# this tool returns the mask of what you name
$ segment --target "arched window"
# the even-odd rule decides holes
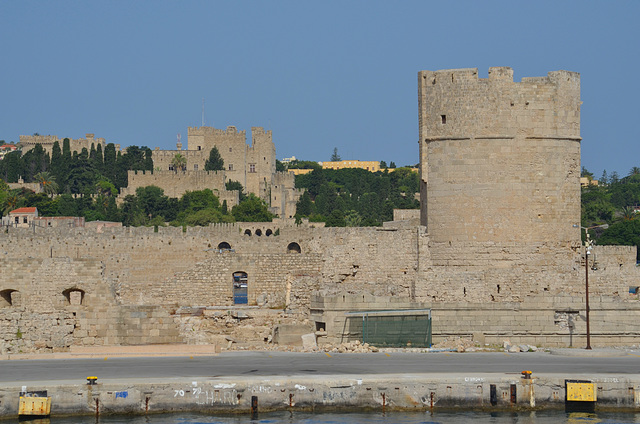
[[[259,229],[258,228],[255,232],[255,235],[258,236],[262,236],[262,231]]]
[[[233,273],[233,292],[234,304],[248,304],[248,276],[246,272],[242,271],[237,271]]]
[[[83,290],[76,288],[69,288],[71,289],[63,290],[63,294],[67,300],[68,304],[73,305],[82,305],[85,293]]]
[[[244,232],[245,235],[251,236],[252,234],[250,229],[246,229]]]
[[[291,242],[287,247],[287,253],[301,253],[301,248],[299,244],[295,242]]]
[[[222,242],[218,244],[217,249],[220,250],[231,250],[231,245],[228,243],[226,242]]]
[[[12,306],[13,304],[13,297],[17,295],[12,294],[17,292],[17,290],[11,289],[8,289],[0,291],[0,306]]]
[[[267,236],[271,236],[273,233],[271,229],[267,229],[265,235]]]

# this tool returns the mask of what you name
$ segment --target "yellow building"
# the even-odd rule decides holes
[[[333,161],[319,162],[323,169],[337,169],[354,168],[358,168],[367,170],[371,172],[375,172],[380,170],[380,161],[370,161],[348,160],[343,161]]]
[[[590,179],[586,177],[580,177],[580,183],[581,187],[587,187],[592,185],[597,186],[598,184],[598,180]]]
[[[309,173],[313,171],[313,169],[288,169],[287,172],[292,173],[295,175],[301,175]]]

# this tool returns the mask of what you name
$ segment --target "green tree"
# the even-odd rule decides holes
[[[1,178],[0,180],[0,215],[1,217],[4,213],[4,209],[6,205],[7,198],[8,198],[10,194],[10,190],[8,184],[6,184]]]
[[[615,170],[611,175],[610,179],[610,183],[613,184],[617,184],[619,181],[619,176],[617,172]]]
[[[161,187],[153,186],[142,187],[136,188],[136,193],[138,210],[143,213],[144,219],[139,225],[143,225],[147,223],[147,218],[151,219],[158,216],[164,216],[168,205],[168,197],[164,195],[164,191]]]
[[[11,211],[17,208],[19,204],[20,200],[20,199],[16,191],[12,190],[6,196],[4,200],[3,207],[3,214],[6,215]]]
[[[0,175],[6,182],[11,183],[16,183],[21,175],[23,175],[23,164],[21,158],[21,151],[14,151],[5,155],[3,160],[0,161]]]
[[[310,216],[313,212],[313,203],[309,194],[306,190],[301,196],[296,204],[296,214],[302,217],[306,217]]]
[[[34,180],[39,184],[43,192],[47,195],[51,197],[58,192],[58,185],[56,181],[54,176],[50,173],[46,171],[42,171],[34,176]]]
[[[124,198],[121,210],[122,219],[123,225],[128,226],[137,226],[144,225],[145,221],[145,217],[144,213],[139,206],[137,201],[137,197],[133,195],[128,195]]]
[[[62,160],[62,151],[60,147],[59,143],[56,139],[52,147],[51,159],[51,163],[50,170],[57,182],[64,182],[63,177],[64,170],[62,169],[63,165]]]
[[[238,190],[239,194],[239,202],[241,202],[247,198],[246,194],[242,185],[240,182],[230,180],[226,182],[225,186],[226,190],[230,191],[234,190]]]
[[[362,219],[358,212],[354,210],[349,210],[344,216],[344,218],[345,226],[350,227],[359,227],[361,223]]]
[[[184,171],[186,168],[187,164],[187,160],[185,156],[180,153],[177,153],[173,158],[171,161],[171,164],[175,172],[176,171],[180,170]]]
[[[380,161],[380,168],[383,169],[387,168],[387,164],[386,161],[382,161],[384,160]]]
[[[96,193],[108,197],[113,197],[117,196],[118,192],[114,185],[103,177],[96,184]]]
[[[322,168],[323,167],[316,162],[312,161],[293,160],[288,164],[287,169],[308,169],[321,170]]]
[[[246,222],[270,222],[274,216],[274,215],[269,212],[267,204],[252,193],[250,193],[247,198],[232,208],[232,214],[237,221]]]
[[[116,165],[117,161],[117,156],[114,143],[110,143],[105,146],[104,153],[104,157],[103,164],[104,174],[117,188],[122,187],[118,185],[116,177],[117,167]]]
[[[337,147],[334,147],[334,149],[330,159],[330,161],[341,161],[341,157],[339,156]]]
[[[209,157],[205,163],[205,170],[210,171],[215,171],[224,170],[224,161],[221,156],[216,146],[214,146],[210,151]]]
[[[640,259],[640,220],[634,219],[632,220],[623,220],[609,226],[597,240],[598,244],[603,245],[622,245],[637,246],[637,259]]]
[[[188,191],[180,198],[179,205],[180,210],[189,213],[207,209],[214,209],[219,210],[220,208],[219,198],[209,189],[197,191]]]
[[[337,210],[332,211],[330,215],[328,217],[325,223],[326,227],[345,227],[346,225],[343,212],[340,210],[335,209]]]

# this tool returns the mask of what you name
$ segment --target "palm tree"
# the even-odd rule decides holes
[[[52,197],[58,192],[58,185],[55,180],[55,177],[48,172],[44,171],[39,173],[34,176],[35,181],[39,183],[41,188],[44,193]]]
[[[626,206],[621,209],[621,213],[620,213],[623,220],[628,221],[632,220],[636,217],[635,216],[636,213],[634,208],[630,206]]]
[[[184,171],[186,168],[187,164],[187,160],[181,153],[177,153],[174,157],[171,162],[171,166],[172,165],[174,170],[176,171],[179,169]]]
[[[15,194],[9,194],[5,200],[4,203],[3,214],[7,214],[11,211],[17,208],[17,206],[19,199],[17,195]]]
[[[632,167],[629,173],[629,176],[640,174],[640,167]]]

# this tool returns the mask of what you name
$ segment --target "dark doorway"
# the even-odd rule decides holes
[[[244,304],[248,304],[248,277],[246,272],[239,271],[233,273],[233,290],[234,304],[239,305]]]

